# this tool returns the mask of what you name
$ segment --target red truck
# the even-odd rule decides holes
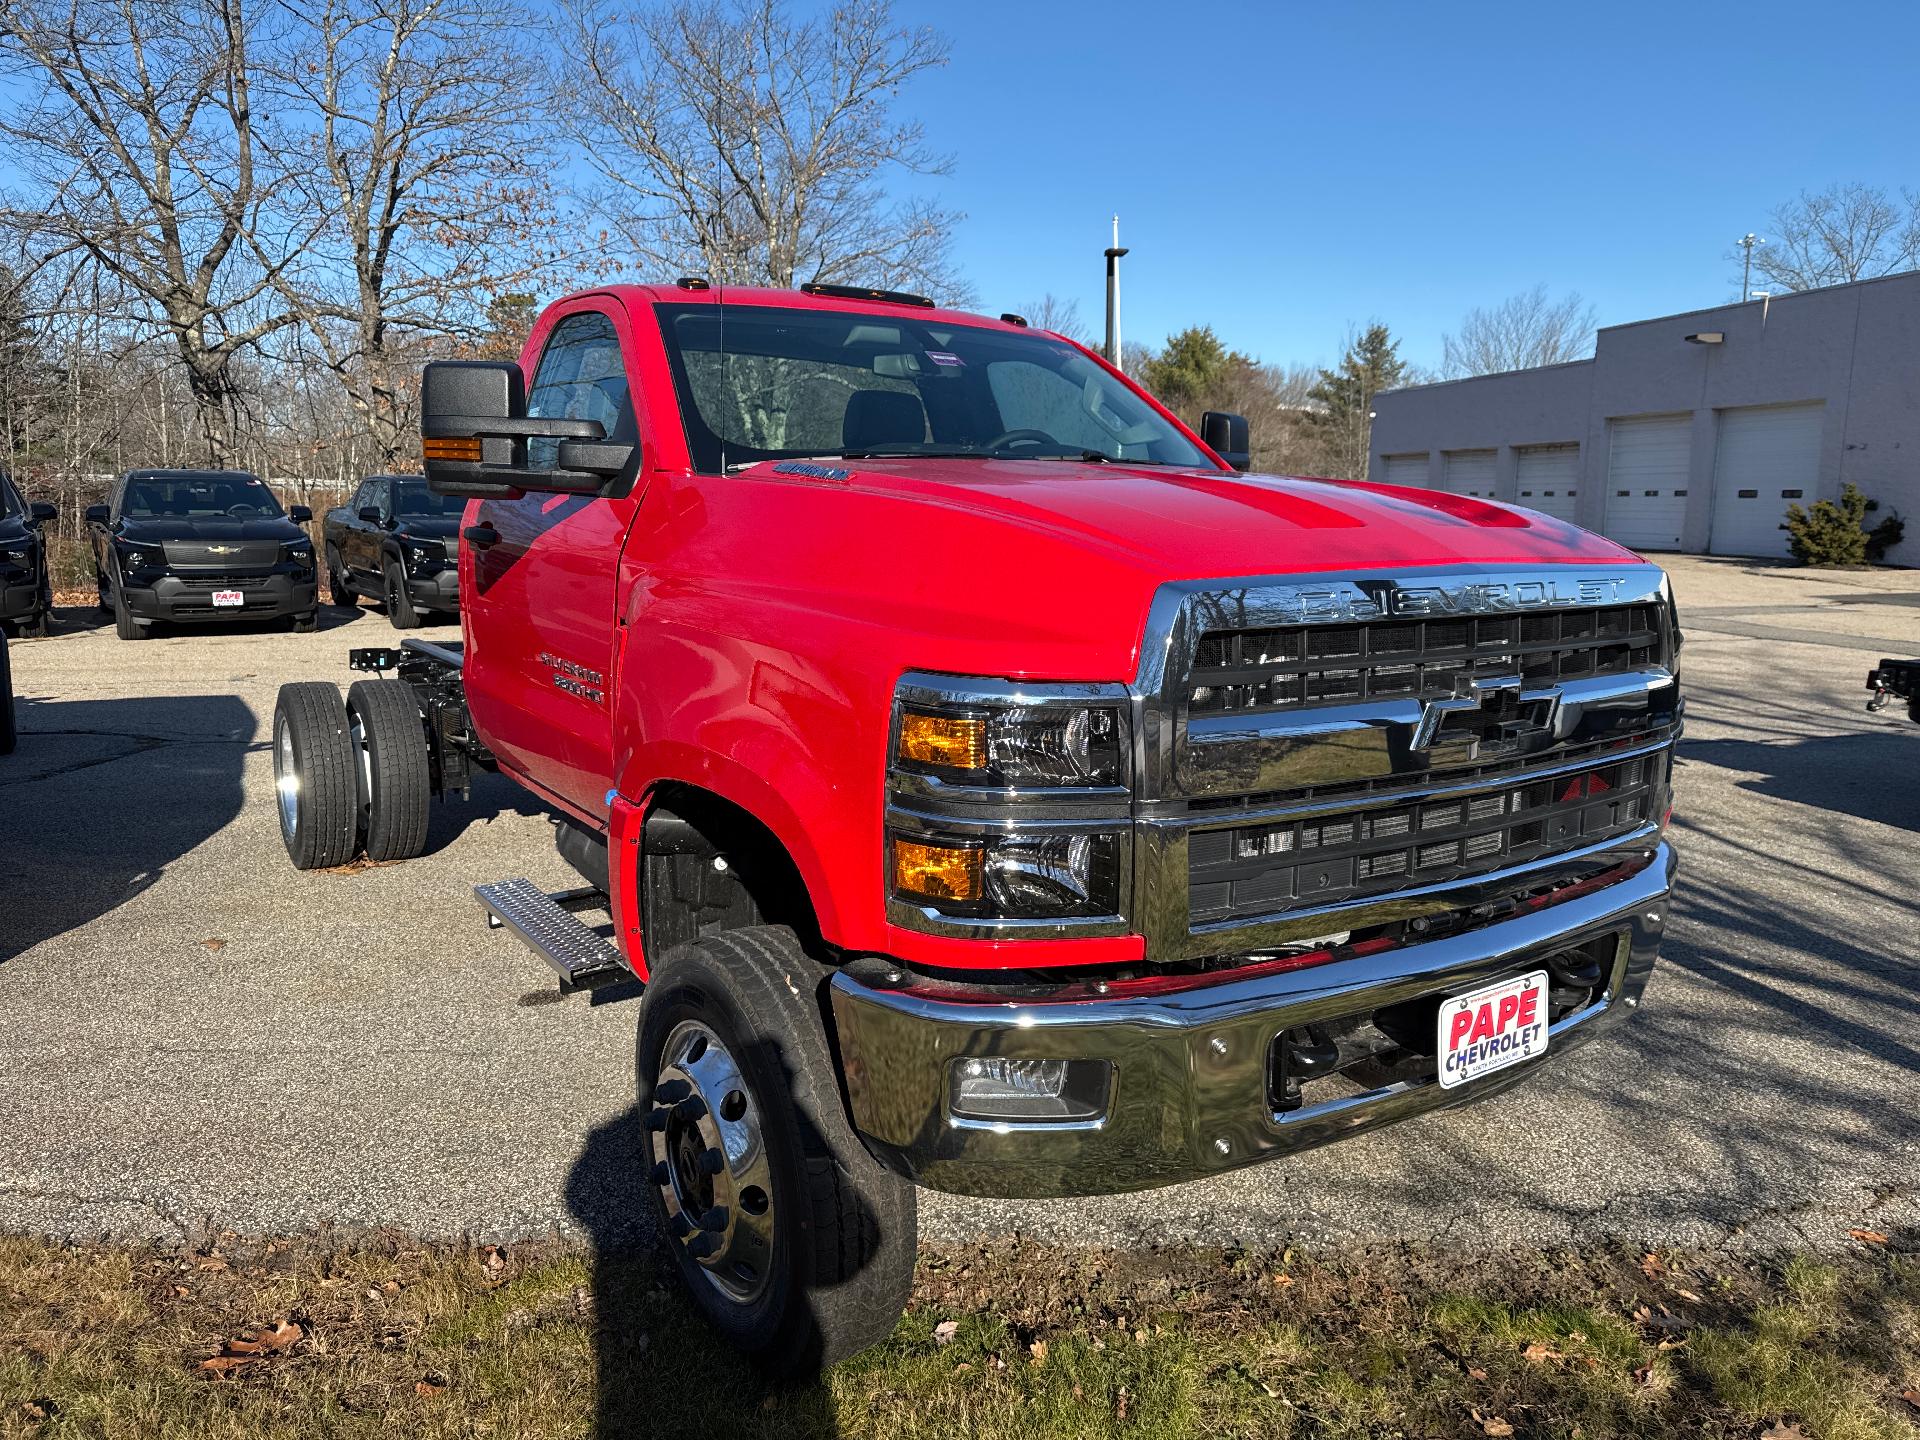
[[[638,976],[637,1101],[652,1155],[636,1180],[694,1297],[724,1335],[777,1371],[825,1364],[887,1334],[912,1278],[916,1188],[1029,1198],[1116,1192],[1210,1176],[1501,1089],[1632,1012],[1654,965],[1674,871],[1668,826],[1680,638],[1663,572],[1609,541],[1538,514],[1473,498],[1355,482],[1248,476],[1244,419],[1209,412],[1196,434],[1097,355],[1021,320],[949,313],[916,296],[820,285],[779,293],[686,281],[579,293],[543,312],[517,364],[431,364],[421,392],[425,474],[438,493],[468,497],[457,558],[463,642],[354,651],[352,666],[396,677],[285,686],[273,744],[283,837],[298,867],[419,854],[432,796],[465,792],[476,766],[504,773],[550,806],[581,886],[553,897],[516,878],[475,887],[491,923],[516,931],[572,984]]]

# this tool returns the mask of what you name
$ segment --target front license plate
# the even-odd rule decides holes
[[[1548,1046],[1548,974],[1539,971],[1441,1002],[1438,1021],[1439,1082],[1443,1088],[1451,1088],[1545,1053]]]
[[[245,601],[244,593],[237,590],[219,590],[213,592],[211,598],[212,604],[217,607],[239,607],[244,605]]]

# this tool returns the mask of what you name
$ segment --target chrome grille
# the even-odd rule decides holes
[[[1629,833],[1659,817],[1667,783],[1671,752],[1661,751],[1499,788],[1434,796],[1410,802],[1193,832],[1188,842],[1191,921],[1198,925],[1266,915],[1295,906],[1322,906],[1480,875]]]
[[[1256,710],[1301,710],[1383,699],[1446,699],[1474,677],[1518,674],[1528,686],[1627,673],[1662,662],[1661,614],[1658,604],[1646,603],[1516,614],[1378,620],[1365,623],[1300,625],[1205,633],[1198,642],[1187,700],[1196,714]]]

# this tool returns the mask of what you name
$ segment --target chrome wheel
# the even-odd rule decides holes
[[[290,845],[297,833],[301,793],[300,778],[295,760],[290,727],[283,716],[277,719],[274,741],[275,780],[280,821],[284,838]]]
[[[671,1241],[682,1246],[715,1288],[735,1303],[750,1303],[764,1291],[773,1272],[775,1235],[772,1179],[760,1112],[738,1063],[710,1028],[691,1019],[678,1025],[666,1039],[648,1121],[653,1181],[661,1190]]]

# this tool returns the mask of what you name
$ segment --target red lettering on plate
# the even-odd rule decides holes
[[[1477,1042],[1497,1033],[1494,1018],[1494,1010],[1491,1003],[1484,1003],[1477,1009],[1470,1039]]]
[[[1504,1034],[1518,1012],[1518,997],[1510,994],[1501,997],[1498,1003],[1498,1030]]]
[[[1472,1025],[1473,1017],[1470,1011],[1463,1009],[1455,1014],[1451,1023],[1449,1043],[1450,1050],[1458,1047]]]
[[[1518,1021],[1523,1026],[1529,1026],[1535,1023],[1539,993],[1538,989],[1530,988],[1521,995],[1519,1003]]]

